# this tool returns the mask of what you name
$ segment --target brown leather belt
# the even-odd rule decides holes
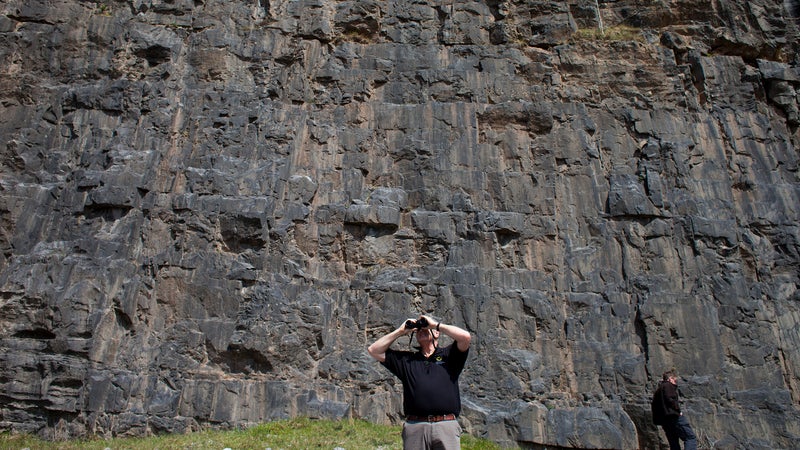
[[[417,422],[430,422],[432,423],[444,421],[456,420],[456,414],[447,414],[445,415],[436,415],[422,416],[410,415],[406,417],[406,421]]]

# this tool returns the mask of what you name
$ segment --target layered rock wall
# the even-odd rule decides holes
[[[130,435],[243,425],[300,415],[396,422],[401,418],[400,389],[388,372],[365,355],[369,342],[422,311],[469,329],[476,336],[462,381],[464,411],[460,420],[469,433],[528,448],[667,448],[649,416],[649,398],[662,371],[674,367],[681,373],[687,414],[706,448],[789,449],[800,436],[800,239],[798,2],[793,0],[636,2],[549,1],[467,2],[265,0],[217,2],[179,0],[5,1],[0,6],[0,312],[0,427],[58,438],[87,434]]]

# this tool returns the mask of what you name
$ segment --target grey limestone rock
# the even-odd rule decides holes
[[[800,257],[799,10],[797,2],[781,0],[711,2],[549,1],[481,2],[351,1],[6,0],[0,8],[0,428],[57,439],[87,435],[138,435],[240,426],[296,416],[358,418],[387,423],[401,421],[401,391],[391,375],[367,356],[365,346],[409,317],[427,313],[470,330],[475,337],[462,382],[462,423],[467,432],[507,445],[529,448],[666,449],[663,434],[651,423],[648,400],[663,370],[675,367],[682,376],[685,411],[706,449],[792,449],[800,436]]]

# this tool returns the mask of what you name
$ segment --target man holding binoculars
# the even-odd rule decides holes
[[[410,319],[398,328],[378,339],[368,347],[368,353],[402,381],[403,389],[403,406],[406,420],[403,426],[402,437],[405,450],[432,449],[460,449],[461,428],[457,420],[461,407],[458,378],[464,367],[470,346],[471,336],[469,332],[456,326],[444,324],[422,314],[417,320]],[[417,352],[393,350],[389,347],[399,338],[415,332],[420,347]],[[441,332],[454,340],[450,346],[438,348],[438,339]]]

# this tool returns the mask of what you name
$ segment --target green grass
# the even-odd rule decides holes
[[[337,447],[349,450],[373,449],[388,450],[402,449],[399,426],[378,425],[361,420],[332,421],[299,418],[267,423],[243,430],[233,431],[206,431],[179,435],[175,434],[139,438],[89,439],[53,442],[45,441],[31,436],[6,433],[0,434],[0,450],[103,450],[107,449],[116,450],[222,450],[228,448],[235,450],[264,450],[325,449],[332,450]],[[467,435],[462,435],[462,450],[492,450],[501,448],[494,443]]]

